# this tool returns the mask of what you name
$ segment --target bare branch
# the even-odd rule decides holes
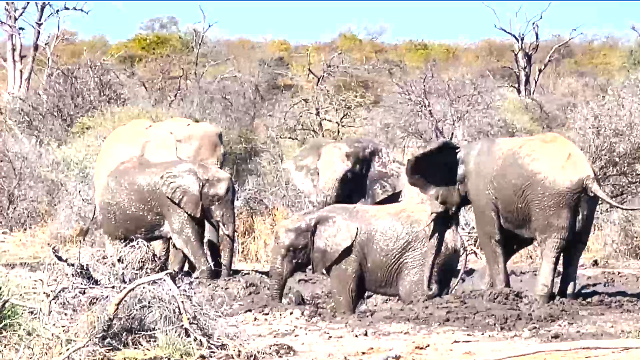
[[[640,37],[640,30],[638,30],[638,28],[634,25],[636,24],[632,24],[631,26],[631,30],[635,32],[638,37],[639,39]]]
[[[536,67],[536,72],[532,89],[532,95],[534,95],[538,83],[543,72],[547,67],[553,58],[554,53],[559,49],[566,46],[569,42],[582,35],[582,33],[574,34],[578,28],[574,28],[571,32],[569,36],[566,40],[554,45],[545,59],[541,67]]]

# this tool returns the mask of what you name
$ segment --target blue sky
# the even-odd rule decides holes
[[[495,17],[492,12],[480,2],[420,2],[346,1],[324,2],[297,1],[175,2],[106,2],[88,2],[87,7],[93,11],[87,16],[71,16],[66,19],[66,26],[79,32],[81,37],[102,34],[107,36],[110,41],[124,40],[132,36],[144,20],[158,16],[172,15],[178,18],[183,26],[200,21],[198,4],[202,5],[210,21],[219,21],[210,34],[221,37],[230,38],[241,36],[252,39],[273,38],[285,38],[295,43],[330,40],[341,30],[351,27],[357,31],[367,27],[384,26],[388,28],[384,41],[395,41],[407,39],[420,39],[438,41],[472,41],[492,37],[504,37],[493,26]],[[552,34],[567,34],[570,29],[578,25],[582,25],[581,31],[588,34],[628,36],[634,35],[629,29],[631,22],[640,22],[640,2],[576,2],[566,1],[552,3],[541,24],[541,35],[546,37]],[[505,24],[521,4],[529,17],[544,8],[548,2],[512,2],[486,1],[496,10]]]

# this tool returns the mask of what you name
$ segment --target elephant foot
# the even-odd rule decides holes
[[[214,270],[208,268],[206,269],[202,269],[197,271],[193,274],[193,278],[197,279],[201,279],[212,280],[216,279],[217,277]]]
[[[545,305],[554,300],[554,294],[552,293],[547,293],[543,294],[536,294],[535,297],[537,304],[541,306],[541,305]]]

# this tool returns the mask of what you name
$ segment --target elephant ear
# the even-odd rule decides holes
[[[456,186],[458,182],[459,153],[459,147],[452,142],[447,140],[443,140],[434,143],[425,151],[409,159],[406,168],[406,175],[409,184],[420,189],[421,192],[427,194],[438,188]]]
[[[336,216],[332,216],[318,220],[316,229],[313,236],[312,264],[314,273],[321,273],[335,264],[340,256],[345,250],[353,245],[357,237],[358,231],[358,227],[353,223]]]
[[[199,177],[197,172],[193,165],[186,163],[170,169],[163,173],[160,178],[161,190],[167,197],[190,215],[197,218],[201,216],[202,203],[200,194],[202,185],[202,181]]]

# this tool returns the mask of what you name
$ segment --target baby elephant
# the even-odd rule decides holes
[[[332,295],[337,312],[352,314],[367,291],[388,296],[397,296],[404,302],[420,299],[430,299],[440,295],[450,282],[460,259],[463,245],[454,223],[457,218],[447,212],[437,212],[428,204],[395,203],[387,205],[356,205],[338,204],[329,206],[317,211],[306,212],[284,222],[275,229],[276,237],[272,251],[270,269],[270,298],[280,303],[288,279],[297,271],[303,271],[311,264],[315,273],[326,272],[330,278]]]

